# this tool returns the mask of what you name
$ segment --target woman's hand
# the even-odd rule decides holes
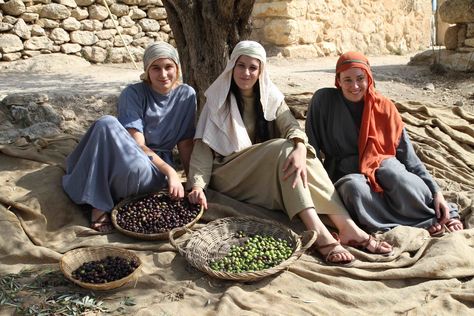
[[[200,187],[193,187],[191,191],[188,195],[188,200],[193,204],[198,204],[202,206],[203,206],[203,208],[207,210],[207,200],[204,192],[202,188]]]
[[[450,219],[449,208],[449,207],[444,197],[441,192],[437,192],[436,194],[435,192],[433,199],[434,207],[437,220],[438,218],[438,223],[442,225],[447,223],[446,222]]]
[[[168,171],[166,174],[168,182],[168,190],[169,194],[172,199],[179,199],[184,197],[184,188],[182,184],[180,176],[177,173],[173,168],[169,167]]]
[[[294,179],[292,184],[292,188],[295,188],[300,176],[305,188],[307,185],[307,179],[306,160],[306,156],[307,152],[304,143],[299,142],[291,153],[286,160],[283,166],[283,171],[284,173],[283,180],[286,180],[294,174]]]

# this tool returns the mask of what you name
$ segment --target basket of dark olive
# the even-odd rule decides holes
[[[172,229],[169,234],[170,242],[191,265],[213,277],[237,281],[254,281],[277,273],[287,268],[293,263],[314,243],[317,235],[315,231],[306,231],[300,236],[287,227],[277,222],[253,217],[227,217],[210,222],[198,230],[186,229],[186,235],[182,236],[179,240],[174,238],[180,228]]]
[[[148,240],[164,240],[168,239],[168,234],[170,230],[178,227],[191,227],[199,220],[203,212],[203,207],[190,203],[187,198],[177,199],[172,199],[167,192],[158,192],[138,196],[123,200],[113,210],[111,216],[114,227],[120,232],[134,238]]]
[[[141,261],[138,256],[128,250],[115,247],[104,247],[92,247],[80,248],[69,251],[63,255],[60,261],[60,269],[67,278],[76,284],[84,288],[95,290],[109,290],[117,288],[138,277],[138,273],[141,266]]]

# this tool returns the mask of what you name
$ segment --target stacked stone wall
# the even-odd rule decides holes
[[[30,57],[44,53],[61,53],[78,55],[93,63],[119,63],[140,60],[145,47],[151,42],[161,40],[173,43],[173,37],[171,29],[166,20],[167,16],[161,0],[123,0],[119,2],[109,0],[79,0],[0,0],[0,60],[9,61]]]
[[[72,54],[80,56],[93,63],[113,63],[130,62],[132,57],[136,61],[140,60],[145,47],[152,41],[163,40],[174,44],[173,36],[161,0],[0,0],[0,60],[9,61],[31,57],[39,54],[56,53]],[[251,38],[260,42],[268,49],[269,55],[281,54],[286,57],[303,57],[334,56],[348,50],[358,50],[368,54],[402,54],[426,48],[430,43],[431,0],[257,0],[252,13],[254,27]]]
[[[274,0],[257,0],[253,11],[254,23],[253,39],[259,39],[267,47],[272,49],[274,53],[279,53],[286,57],[303,57],[336,55],[349,50],[356,50],[371,54],[402,54],[419,50],[430,46],[430,20],[432,12],[430,0]]]

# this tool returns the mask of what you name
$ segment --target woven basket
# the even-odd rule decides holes
[[[167,240],[169,236],[169,231],[164,232],[160,233],[150,234],[140,233],[127,230],[119,226],[117,222],[117,218],[118,210],[123,206],[129,203],[143,198],[149,195],[154,195],[167,194],[162,191],[154,193],[151,193],[140,195],[126,199],[117,204],[112,211],[111,216],[112,223],[116,230],[127,236],[143,240]],[[203,205],[201,206],[200,211],[194,219],[183,227],[179,228],[189,228],[193,226],[201,217],[204,211]],[[182,234],[186,231],[182,231],[181,234]]]
[[[63,255],[60,261],[60,269],[67,278],[76,284],[84,288],[95,290],[109,290],[117,288],[134,279],[136,280],[141,266],[141,261],[137,255],[130,251],[115,247],[107,247],[94,247],[80,248],[69,251]],[[105,258],[108,256],[116,257],[117,256],[129,260],[135,259],[139,265],[131,274],[121,279],[105,283],[96,284],[83,282],[72,277],[72,272],[79,268],[83,263],[87,262],[100,260]]]
[[[313,244],[316,239],[317,235],[315,231],[306,231],[301,237],[292,231],[292,230],[277,222],[253,217],[227,217],[210,222],[201,229],[193,231],[186,229],[190,236],[179,242],[174,238],[176,233],[179,232],[180,228],[176,228],[170,231],[169,236],[170,242],[187,260],[191,265],[213,277],[230,280],[239,281],[254,281],[274,274],[288,267],[293,263]],[[233,273],[213,270],[209,265],[210,260],[218,260],[224,257],[229,251],[231,246],[241,244],[245,239],[237,237],[237,232],[243,231],[246,235],[260,234],[258,235],[268,235],[285,240],[291,244],[293,248],[293,252],[290,257],[276,266],[264,270],[238,273]]]

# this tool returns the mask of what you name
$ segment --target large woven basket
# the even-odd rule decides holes
[[[213,277],[230,280],[239,281],[254,281],[272,275],[285,269],[293,263],[313,244],[316,239],[317,235],[315,231],[306,231],[301,237],[287,227],[277,222],[253,217],[228,217],[213,221],[198,230],[194,230],[186,229],[190,236],[179,241],[174,238],[176,233],[180,231],[180,228],[176,228],[170,231],[169,236],[170,242],[187,260],[191,265]],[[237,245],[242,243],[244,239],[238,237],[237,232],[244,232],[246,236],[256,234],[263,235],[267,235],[285,240],[292,245],[293,251],[291,256],[276,266],[264,270],[247,272],[235,273],[213,270],[209,264],[211,260],[218,260],[224,257],[229,251],[232,245]]]
[[[84,288],[95,290],[111,290],[122,286],[133,279],[137,280],[139,271],[141,268],[141,261],[137,255],[130,251],[121,248],[104,246],[102,247],[90,247],[74,249],[65,253],[60,260],[60,269],[67,278],[76,284]],[[72,273],[84,263],[87,262],[100,260],[105,258],[108,256],[116,257],[117,256],[129,260],[136,260],[139,265],[131,274],[121,279],[101,284],[89,283],[83,282],[72,277]]]
[[[149,195],[156,195],[167,194],[162,191],[159,192],[151,193],[136,196],[125,199],[116,205],[112,211],[111,215],[112,223],[116,230],[123,234],[137,239],[146,240],[167,240],[169,236],[169,231],[164,232],[160,233],[149,234],[134,232],[123,228],[119,226],[117,222],[117,218],[118,210],[123,206],[129,203],[143,198]],[[189,228],[193,226],[201,217],[205,209],[201,206],[200,210],[196,217],[190,222],[184,226],[179,228]],[[180,233],[182,234],[185,232],[184,230]]]

